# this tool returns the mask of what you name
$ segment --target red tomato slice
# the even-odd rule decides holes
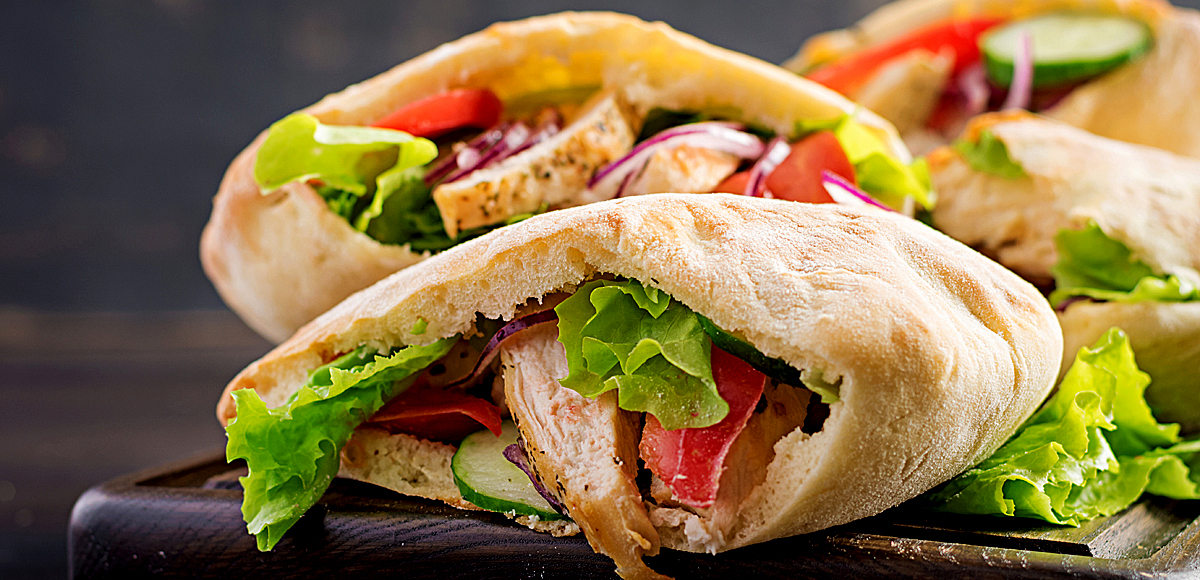
[[[504,106],[500,100],[491,90],[469,88],[451,90],[415,101],[406,105],[375,123],[371,126],[403,131],[419,137],[435,137],[456,129],[471,127],[484,129],[494,126],[500,119]]]
[[[953,74],[957,74],[981,60],[978,41],[983,32],[1005,21],[1002,17],[976,17],[966,19],[951,19],[929,25],[881,45],[867,48],[830,65],[818,69],[807,75],[808,78],[845,95],[849,95],[869,79],[873,73],[890,60],[915,49],[924,49],[937,53],[944,47],[950,47],[955,55]]]
[[[750,175],[750,171],[746,170],[732,174],[714,188],[713,193],[719,193],[744,194]]]
[[[443,390],[421,385],[415,385],[388,403],[369,419],[370,423],[395,433],[400,432],[431,440],[455,442],[480,429],[481,425],[499,436],[501,432],[501,413],[497,406],[483,399],[458,391]]]
[[[791,154],[767,177],[766,187],[775,199],[814,203],[834,203],[824,187],[821,174],[822,170],[828,170],[857,185],[853,167],[833,132],[829,131],[819,131],[791,145]]]
[[[720,422],[710,427],[666,431],[654,416],[648,414],[639,449],[641,456],[648,468],[668,486],[677,500],[687,505],[698,508],[710,507],[715,501],[723,464],[733,442],[745,427],[764,390],[767,377],[741,359],[714,346],[711,351],[712,368],[719,394],[730,406],[729,414]]]

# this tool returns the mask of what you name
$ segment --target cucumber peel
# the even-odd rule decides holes
[[[1114,15],[1061,12],[1013,22],[993,30],[981,38],[980,46],[988,77],[1000,86],[1007,87],[1012,84],[1014,73],[1014,55],[1023,33],[1029,33],[1033,46],[1033,87],[1038,88],[1064,85],[1094,77],[1118,67],[1137,58],[1152,47],[1152,33],[1146,24],[1129,17]]]
[[[781,383],[796,386],[803,386],[820,395],[823,402],[828,404],[839,401],[840,378],[837,382],[831,383],[826,381],[820,369],[811,369],[807,374],[780,359],[768,357],[748,342],[718,327],[707,317],[697,314],[701,326],[717,347],[743,360],[760,372]]]
[[[519,434],[517,426],[511,421],[503,421],[502,434],[499,438],[486,429],[468,435],[461,443],[451,462],[453,478],[463,498],[472,504],[486,510],[517,515],[536,516],[545,521],[565,519],[537,491],[529,477],[519,468],[503,456],[504,448],[517,442]]]

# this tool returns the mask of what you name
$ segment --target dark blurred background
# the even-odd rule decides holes
[[[568,2],[555,0],[356,0],[343,2],[200,0],[3,0],[0,42],[0,578],[60,578],[66,576],[66,529],[73,500],[88,487],[120,474],[221,447],[225,438],[212,413],[216,398],[232,375],[270,348],[228,312],[202,273],[197,255],[198,239],[226,164],[260,131],[285,114],[443,43],[496,22],[569,9],[619,11],[666,22],[708,41],[777,63],[792,55],[806,36],[850,24],[881,4],[881,0],[675,1]]]

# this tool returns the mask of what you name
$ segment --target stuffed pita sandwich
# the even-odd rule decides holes
[[[538,213],[618,197],[649,193],[726,191],[801,200],[822,199],[821,169],[838,173],[897,209],[930,204],[927,183],[889,124],[833,92],[759,60],[713,46],[663,25],[611,13],[567,13],[496,25],[440,47],[281,120],[257,138],[231,165],[219,190],[200,246],[204,269],[228,305],[261,335],[278,342],[358,289],[471,238]],[[756,180],[768,167],[781,169],[775,180]]]
[[[985,115],[975,119],[957,145],[940,149],[928,156],[932,174],[942,199],[933,213],[934,224],[942,231],[992,257],[1034,283],[1050,290],[1049,299],[1059,312],[1065,342],[1063,374],[1080,347],[1092,344],[1114,325],[1125,331],[1137,356],[1138,366],[1153,378],[1145,396],[1161,421],[1181,423],[1187,432],[1200,429],[1200,384],[1195,379],[1200,363],[1200,245],[1200,161],[1151,148],[1102,138],[1059,122],[1022,113]]]
[[[1062,350],[1056,317],[1038,291],[1008,270],[914,220],[876,208],[796,203],[719,194],[704,196],[667,194],[614,200],[537,216],[461,245],[353,295],[239,374],[228,386],[217,411],[229,434],[228,458],[247,460],[243,512],[262,549],[272,549],[337,474],[464,508],[503,511],[532,527],[561,535],[582,531],[595,550],[611,557],[624,578],[659,578],[642,560],[663,548],[713,553],[836,525],[882,511],[923,493],[993,453],[1039,404],[1052,387]],[[476,424],[454,427],[461,414]]]
[[[1156,0],[900,0],[883,6],[849,29],[825,33],[810,39],[785,67],[835,89],[893,122],[914,152],[924,153],[955,138],[971,116],[1000,109],[1021,108],[1052,117],[1105,137],[1157,147],[1190,157],[1200,157],[1200,111],[1188,96],[1200,93],[1200,13]]]

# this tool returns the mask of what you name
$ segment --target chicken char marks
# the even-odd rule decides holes
[[[635,480],[641,424],[641,415],[618,409],[615,390],[590,400],[558,384],[557,378],[567,375],[566,356],[553,324],[524,331],[503,345],[500,353],[503,366],[506,401],[521,430],[532,467],[543,484],[563,502],[571,518],[581,527],[593,549],[613,558],[623,579],[663,579],[642,561],[642,557],[657,555],[660,545],[658,533],[651,523]]]

